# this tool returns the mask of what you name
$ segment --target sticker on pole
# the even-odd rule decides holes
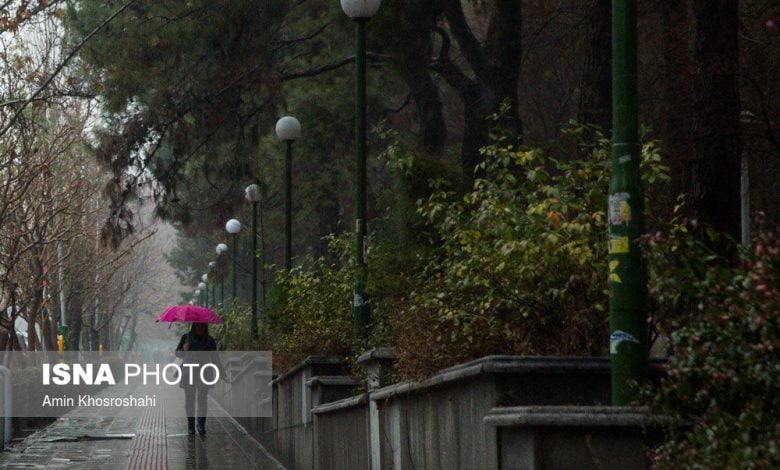
[[[631,219],[631,209],[628,201],[630,197],[629,193],[623,192],[610,195],[608,200],[609,224],[612,225],[628,225]]]
[[[615,330],[610,336],[610,354],[617,354],[619,345],[624,342],[630,342],[640,344],[640,342],[632,335],[626,332],[619,330]]]
[[[609,262],[609,267],[610,271],[609,276],[609,281],[618,283],[622,283],[622,281],[617,272],[617,268],[619,265],[619,261],[614,260]]]
[[[630,245],[628,237],[624,236],[620,237],[611,238],[609,242],[609,254],[622,254],[629,253],[629,249]]]

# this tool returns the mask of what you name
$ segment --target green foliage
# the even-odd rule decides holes
[[[438,245],[437,252],[422,270],[413,274],[415,287],[393,320],[396,337],[396,350],[402,375],[421,376],[446,366],[486,354],[603,354],[606,349],[607,330],[606,199],[609,177],[609,141],[602,137],[592,146],[577,139],[587,128],[574,126],[566,130],[567,135],[577,141],[584,156],[564,161],[550,159],[539,149],[506,145],[502,136],[496,136],[496,143],[484,149],[486,177],[475,181],[472,190],[461,197],[443,187],[420,203],[420,212],[433,227],[433,243]],[[661,164],[657,147],[652,142],[644,145],[642,162],[645,183],[667,180],[666,168]]]
[[[700,305],[708,299],[711,293],[710,289],[717,283],[727,283],[733,273],[731,263],[713,248],[719,245],[721,236],[708,227],[703,228],[690,223],[684,216],[686,201],[682,194],[673,209],[673,215],[669,221],[663,224],[653,233],[645,236],[645,254],[648,260],[649,282],[649,291],[651,302],[652,333],[657,336],[668,336],[692,317],[696,316]]]
[[[741,265],[734,267],[714,258],[696,261],[681,271],[682,277],[676,282],[667,282],[665,300],[688,298],[687,304],[695,307],[693,312],[671,336],[672,355],[669,360],[666,376],[657,392],[648,391],[656,413],[672,418],[672,425],[667,428],[667,440],[655,450],[654,456],[659,468],[738,469],[778,468],[780,464],[780,329],[780,232],[763,231],[754,240],[754,250],[743,254]],[[681,258],[688,258],[679,247],[688,245],[687,237],[671,233],[657,237],[655,249],[658,255],[674,249]]]
[[[271,345],[274,352],[275,368],[284,370],[309,355],[322,354],[350,355],[353,346],[352,297],[353,268],[350,259],[351,236],[331,237],[329,248],[336,257],[332,260],[321,258],[317,259],[310,270],[294,269],[290,272],[280,271],[275,280],[275,290],[268,313],[274,332]]]
[[[251,308],[238,304],[237,305],[216,309],[216,313],[224,320],[224,325],[210,326],[210,335],[216,339],[219,349],[236,351],[249,350],[258,350],[258,343],[251,336]]]

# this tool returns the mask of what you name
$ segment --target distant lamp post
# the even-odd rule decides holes
[[[211,282],[211,289],[212,307],[214,308],[218,307],[217,296],[217,288],[215,282]],[[214,274],[218,265],[217,261],[212,261],[208,263],[208,272]]]
[[[225,286],[224,275],[222,275],[220,279],[220,307],[224,307],[225,293]],[[225,243],[221,243],[216,246],[216,251],[218,256],[221,256],[228,251],[228,247]]]
[[[202,306],[207,306],[206,287],[206,283],[202,282],[201,281],[198,285],[198,290],[200,293],[200,297],[199,301]]]
[[[209,289],[208,274],[206,273],[201,276],[201,280],[203,281],[204,285],[205,307],[210,307],[209,303],[213,301],[213,299],[209,294]]]
[[[194,293],[195,299],[198,303],[200,303],[200,299],[201,291],[198,289],[196,289]]]
[[[277,122],[275,130],[279,139],[286,144],[285,173],[285,269],[289,272],[292,268],[292,146],[293,142],[299,139],[301,135],[301,127],[300,123],[296,118],[289,116],[284,116]]]
[[[237,298],[237,268],[238,246],[238,235],[240,232],[242,227],[240,222],[236,219],[230,219],[226,224],[226,231],[231,235],[233,244],[232,269],[232,301],[234,305]]]
[[[355,255],[356,271],[353,300],[354,310],[354,326],[357,336],[366,336],[370,319],[370,315],[365,292],[367,280],[367,262],[366,258],[367,246],[367,162],[366,113],[366,25],[369,19],[376,14],[381,4],[381,0],[341,0],[341,5],[344,12],[356,21],[356,116],[355,139],[356,174],[356,193],[355,197],[356,217]]]
[[[257,284],[258,268],[257,228],[258,208],[258,204],[261,198],[261,187],[257,184],[251,184],[245,188],[245,198],[252,204],[252,307],[250,331],[251,335],[254,340],[258,340],[258,330],[257,326],[258,318]]]

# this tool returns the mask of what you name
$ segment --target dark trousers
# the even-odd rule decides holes
[[[196,417],[206,418],[207,414],[208,393],[209,389],[205,387],[184,387],[185,395],[185,409],[187,416],[192,418]],[[195,413],[195,403],[197,399],[197,416]]]

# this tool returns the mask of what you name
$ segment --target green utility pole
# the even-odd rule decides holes
[[[647,316],[647,272],[638,241],[643,232],[643,195],[640,176],[640,146],[638,132],[637,89],[637,49],[636,0],[613,0],[612,41],[613,81],[613,127],[612,176],[609,189],[609,230],[610,341],[612,405],[621,406],[629,405],[633,398],[631,382],[642,384],[648,376]]]
[[[367,282],[367,261],[366,257],[367,245],[367,153],[366,130],[366,30],[367,18],[356,18],[356,127],[355,131],[356,163],[356,230],[355,245],[356,275],[354,287],[354,328],[357,336],[366,336],[370,318],[370,313],[365,291]]]
[[[258,340],[258,328],[257,324],[258,320],[258,294],[257,285],[258,267],[257,244],[257,230],[258,208],[258,202],[252,202],[252,285],[252,304],[251,323],[250,328],[251,336],[254,340]]]
[[[289,140],[284,143],[286,143],[285,176],[285,269],[289,272],[292,268],[292,146],[293,142]]]

